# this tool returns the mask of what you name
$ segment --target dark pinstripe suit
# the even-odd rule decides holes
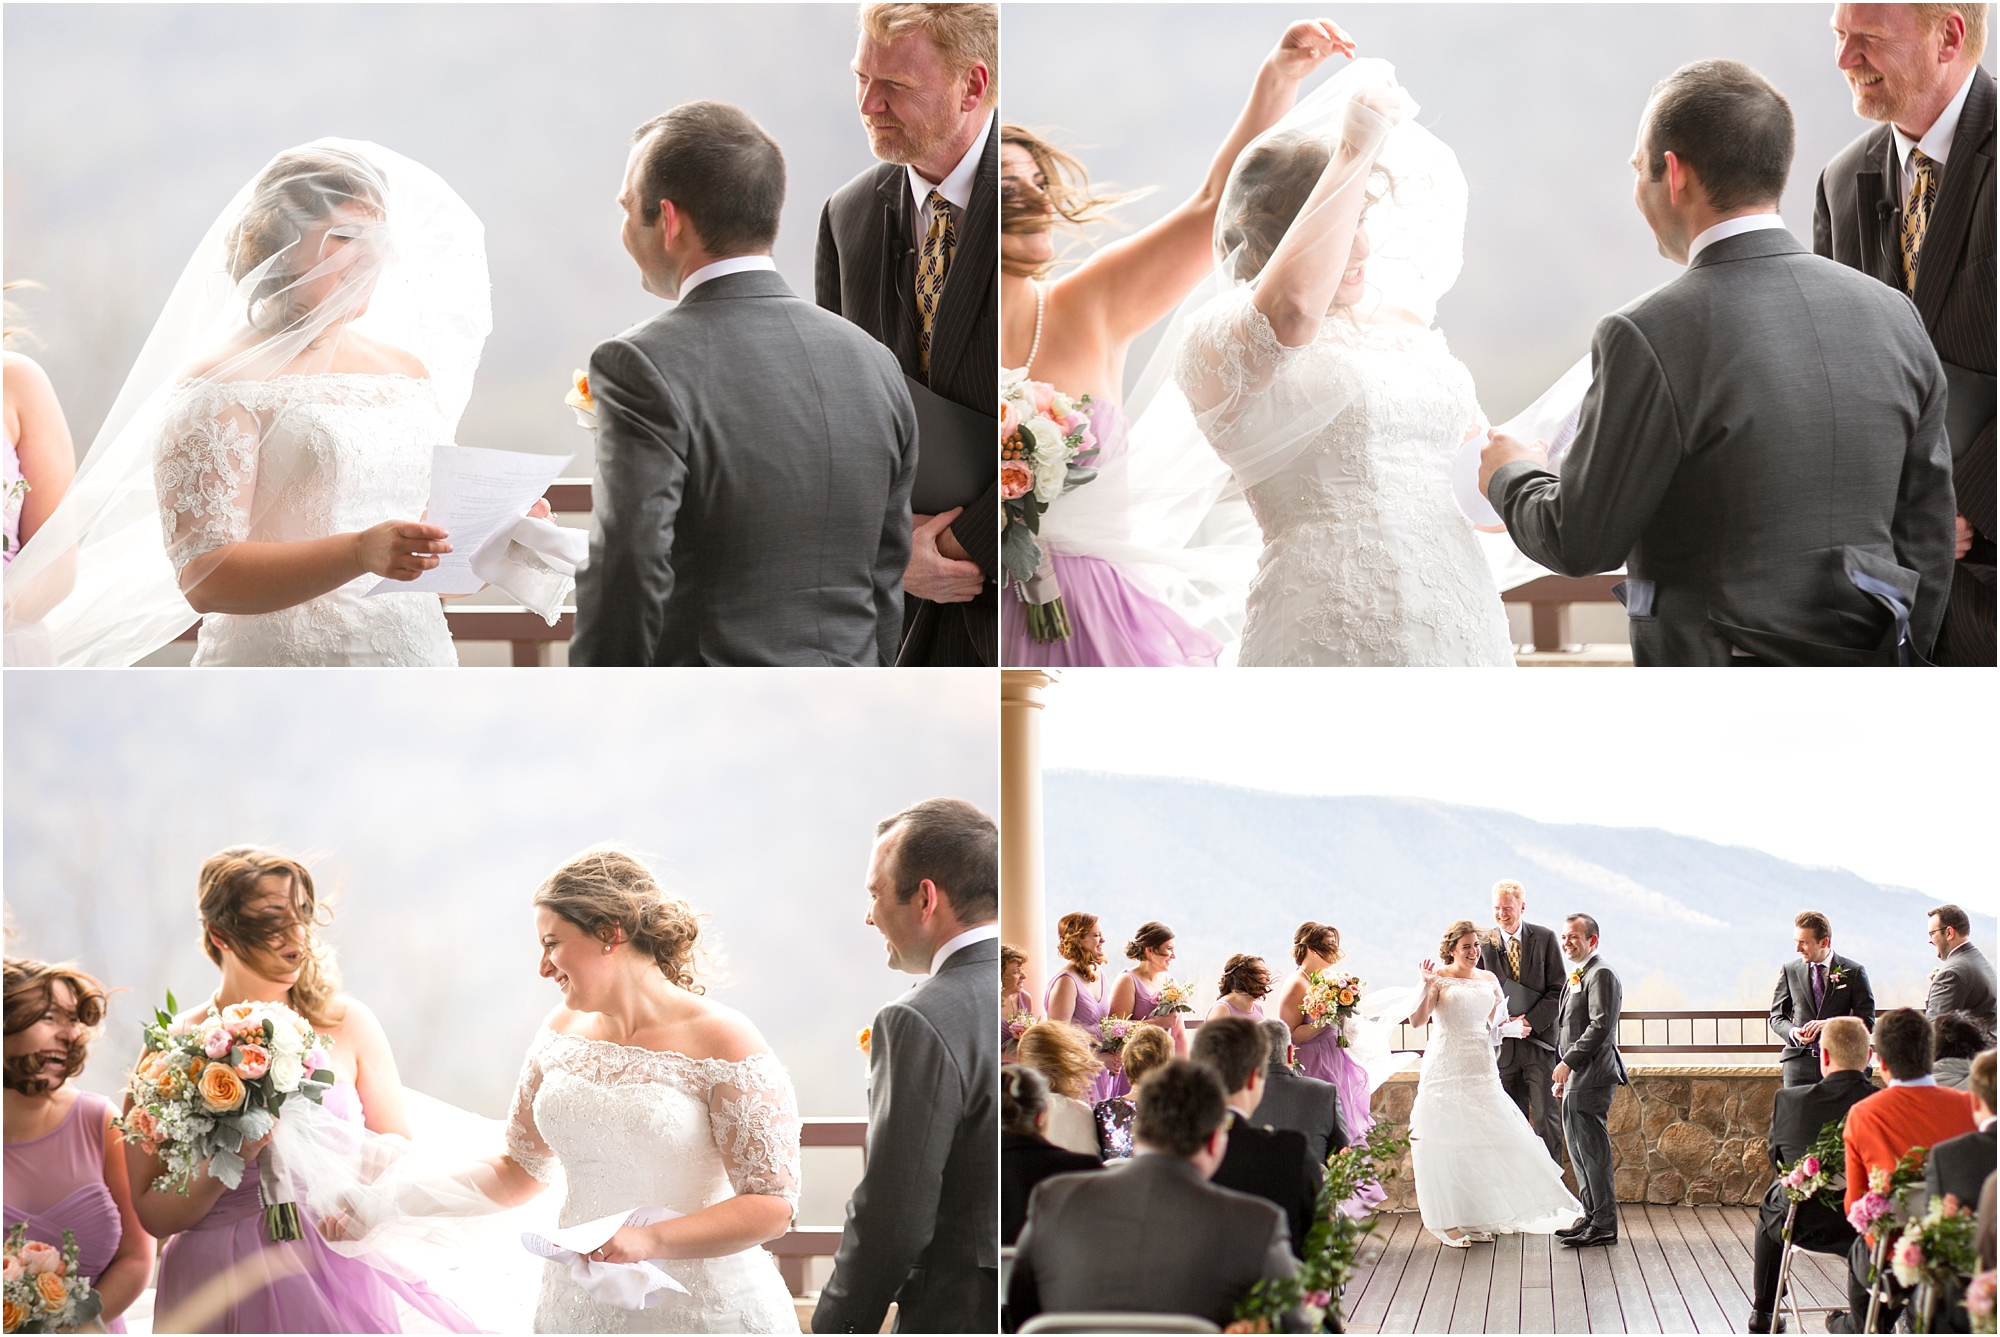
[[[997,665],[998,482],[997,455],[998,369],[998,187],[999,121],[996,115],[984,147],[934,325],[928,388],[945,398],[996,418],[994,482],[951,525],[952,535],[988,575],[982,595],[967,603],[941,604],[906,596],[905,632],[900,665]],[[913,202],[903,166],[882,163],[852,179],[828,200],[822,215],[814,264],[817,303],[857,324],[894,353],[906,374],[924,382],[918,368],[918,319],[915,304],[916,255]]]
[[[1989,376],[1995,373],[1995,80],[1983,67],[1974,71],[1922,247],[1914,300],[1940,360]],[[1855,139],[1820,175],[1815,206],[1814,251],[1902,289],[1897,248],[1901,206],[1893,131],[1886,123]],[[1932,657],[1940,664],[1990,666],[1996,663],[1996,462],[1994,425],[1989,415],[1985,429],[1953,466],[1957,510],[1975,529],[1974,546],[1956,565],[1945,618]]]

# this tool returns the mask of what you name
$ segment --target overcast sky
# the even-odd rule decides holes
[[[1414,796],[1505,809],[1542,821],[1655,828],[1765,851],[1800,864],[1841,866],[1873,881],[1904,886],[1988,912],[2000,911],[1991,854],[1995,712],[1987,675],[1929,674],[1921,680],[1879,672],[1746,674],[1660,671],[1639,675],[1582,671],[1496,677],[1450,670],[1260,672],[1253,675],[1094,670],[1071,672],[1045,692],[1044,766],[1192,777],[1297,794]]]

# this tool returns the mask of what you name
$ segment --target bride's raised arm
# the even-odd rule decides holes
[[[1419,964],[1420,976],[1423,982],[1420,1001],[1407,1017],[1407,1024],[1413,1027],[1420,1027],[1427,1024],[1441,993],[1441,987],[1434,972],[1435,963],[1428,958]]]

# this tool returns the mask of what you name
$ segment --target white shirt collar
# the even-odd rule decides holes
[[[996,922],[970,928],[948,940],[937,949],[932,959],[929,973],[934,976],[949,957],[960,949],[978,942],[998,939],[999,927]]]
[[[1941,165],[1946,162],[1960,117],[1975,74],[1979,71],[1976,66],[1967,75],[1954,97],[1919,141],[1912,140],[1892,124],[1891,128],[1897,150],[1900,181],[1900,195],[1907,197],[1910,181],[1910,157],[1913,149],[1922,149],[1926,156]]]
[[[681,281],[678,300],[684,300],[699,285],[715,278],[730,274],[755,270],[775,271],[776,267],[770,255],[741,255],[718,260],[699,268]]]
[[[1887,1087],[1936,1087],[1938,1084],[1933,1074],[1926,1074],[1918,1078],[1906,1080],[1898,1079],[1891,1077],[1887,1080]]]
[[[906,176],[918,214],[918,237],[929,231],[929,195],[935,189],[953,206],[962,212],[968,207],[981,157],[992,126],[994,112],[989,112],[971,146],[959,162],[945,178],[934,185],[924,179],[913,165],[906,165]]]
[[[1702,250],[1715,243],[1733,236],[1758,230],[1783,229],[1785,225],[1780,216],[1774,212],[1738,216],[1713,225],[1695,237],[1689,247],[1688,262],[1690,266]]]

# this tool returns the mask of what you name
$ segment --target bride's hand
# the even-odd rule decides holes
[[[1420,962],[1419,969],[1421,978],[1427,985],[1433,983],[1436,978],[1436,964],[1433,959],[1426,958]]]
[[[1317,19],[1296,22],[1290,25],[1266,60],[1266,68],[1281,78],[1295,83],[1316,72],[1326,60],[1337,53],[1352,59],[1357,51],[1353,40],[1331,20]]]
[[[1356,156],[1367,157],[1379,150],[1391,130],[1406,117],[1408,103],[1392,85],[1383,84],[1364,88],[1356,92],[1347,104],[1342,125],[1342,139]]]
[[[388,521],[356,534],[356,557],[364,571],[393,580],[408,581],[437,566],[440,554],[452,551],[446,529],[425,523]]]
[[[620,1264],[634,1263],[664,1256],[648,1228],[627,1225],[620,1228],[603,1246],[587,1255],[590,1261]]]

